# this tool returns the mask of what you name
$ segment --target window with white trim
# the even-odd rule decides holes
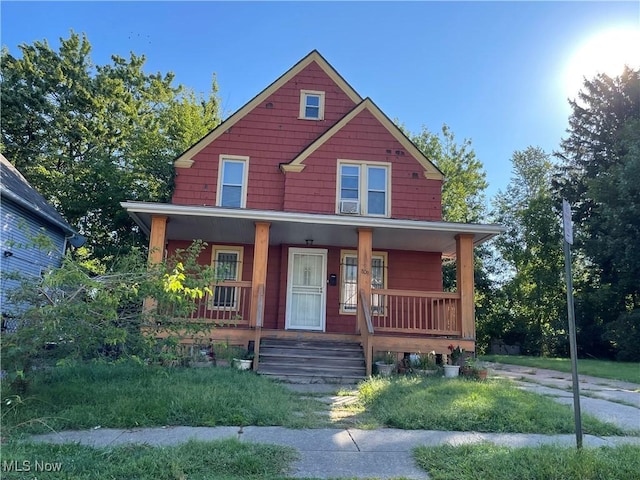
[[[243,247],[223,246],[214,246],[212,254],[212,264],[215,270],[216,278],[216,283],[228,281],[237,281],[241,279],[242,271]],[[210,304],[210,308],[215,309],[237,309],[238,294],[237,287],[231,286],[222,286],[216,285],[213,289],[213,294]]]
[[[356,313],[358,297],[357,279],[358,263],[356,251],[351,251],[343,250],[341,253],[341,274],[340,313],[347,314]],[[373,252],[371,270],[371,286],[375,289],[382,289],[386,288],[387,280],[387,259],[388,257],[386,252]],[[378,305],[371,305],[374,312],[380,309]]]
[[[242,208],[246,207],[248,168],[249,157],[239,156],[221,155],[219,163],[218,182],[216,205],[224,207]]]
[[[390,165],[382,163],[348,162],[338,162],[337,213],[378,216],[389,216],[390,208]]]
[[[300,106],[299,117],[300,119],[315,120],[324,120],[325,91],[300,90]]]

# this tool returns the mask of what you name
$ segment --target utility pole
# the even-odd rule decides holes
[[[568,320],[569,328],[570,351],[572,370],[573,396],[574,402],[574,414],[576,433],[577,449],[582,449],[582,433],[581,416],[577,360],[576,334],[574,306],[571,261],[571,254],[570,247],[573,243],[573,231],[570,204],[565,200],[563,200],[563,219],[565,267],[567,290]]]

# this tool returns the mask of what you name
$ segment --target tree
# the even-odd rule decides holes
[[[479,222],[484,216],[486,212],[485,199],[485,191],[488,186],[483,164],[476,156],[469,139],[464,139],[461,144],[456,143],[455,136],[448,126],[443,124],[440,136],[430,132],[425,126],[419,134],[408,134],[411,140],[440,170],[445,178],[442,190],[442,212],[444,221],[467,223],[472,222]]]
[[[135,247],[125,255],[119,256],[108,266],[90,256],[82,248],[74,255],[66,254],[60,267],[45,272],[41,278],[17,273],[10,274],[19,282],[19,286],[9,291],[3,311],[9,312],[16,321],[14,332],[4,332],[0,338],[3,367],[12,377],[22,380],[26,378],[32,367],[54,360],[72,361],[132,358],[159,360],[165,352],[160,347],[177,346],[177,339],[188,333],[197,338],[209,329],[212,325],[190,321],[191,314],[197,309],[197,300],[212,292],[210,287],[221,277],[214,267],[198,258],[206,247],[205,243],[196,241],[188,248],[177,252],[161,264],[149,265],[145,253]],[[51,245],[48,239],[36,238],[30,247],[49,249]],[[143,301],[152,297],[157,303],[158,309],[143,309]],[[167,335],[167,340],[157,340],[152,333],[155,328],[161,328]]]
[[[568,136],[561,142],[561,151],[555,154],[560,160],[561,170],[555,181],[558,197],[566,198],[573,205],[576,236],[576,249],[583,260],[583,274],[576,284],[579,294],[575,301],[578,324],[578,342],[588,348],[593,355],[607,355],[612,346],[619,354],[621,342],[615,342],[617,326],[640,318],[634,311],[640,311],[640,253],[636,246],[640,244],[640,187],[637,180],[640,170],[640,71],[626,67],[620,77],[612,78],[602,74],[585,81],[577,99],[570,102],[572,112],[569,121]],[[626,332],[640,332],[636,325],[627,325]]]
[[[523,151],[515,151],[512,157],[513,174],[506,191],[500,191],[493,202],[495,221],[506,226],[507,231],[495,241],[495,245],[507,267],[502,288],[506,308],[500,312],[494,311],[503,320],[508,316],[508,326],[500,333],[512,337],[509,341],[519,341],[527,353],[540,354],[564,354],[566,346],[564,319],[563,260],[562,239],[558,218],[557,203],[551,195],[551,177],[553,167],[548,154],[538,148],[530,147]]]
[[[21,58],[14,57],[5,49],[1,54],[2,151],[23,174],[88,240],[96,255],[102,257],[144,242],[137,228],[118,203],[125,200],[166,201],[171,197],[173,177],[172,160],[220,122],[215,76],[208,99],[200,98],[180,85],[173,86],[174,74],[144,73],[145,57],[131,54],[129,60],[113,55],[110,65],[94,66],[90,57],[91,47],[86,37],[72,32],[68,39],[61,39],[59,52],[53,51],[46,41],[20,46]]]

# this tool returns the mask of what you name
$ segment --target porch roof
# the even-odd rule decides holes
[[[137,202],[121,202],[122,206],[146,234],[149,235],[152,215],[168,216],[166,236],[167,240],[186,240],[201,239],[208,242],[253,244],[255,236],[255,222],[267,222],[271,224],[269,238],[270,245],[289,244],[305,244],[311,239],[314,246],[333,246],[356,249],[358,242],[357,228],[371,228],[373,232],[373,248],[440,252],[445,256],[454,256],[456,247],[455,236],[461,234],[472,234],[476,246],[505,231],[502,226],[489,224],[468,224],[437,221],[424,221],[387,218],[303,213],[248,209],[241,209],[205,206],[189,206],[159,203]]]

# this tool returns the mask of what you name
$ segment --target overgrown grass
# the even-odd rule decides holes
[[[191,441],[175,447],[153,447],[146,445],[131,445],[97,449],[76,444],[58,445],[12,442],[2,447],[2,460],[5,467],[15,461],[23,471],[18,473],[15,468],[4,468],[1,477],[5,479],[23,480],[27,478],[72,480],[113,479],[160,480],[199,479],[231,480],[250,479],[270,479],[283,478],[289,470],[297,455],[294,449],[286,447],[249,443],[231,439],[209,442]],[[36,460],[42,464],[59,465],[59,472],[36,471]],[[28,472],[24,471],[24,460],[30,462]]]
[[[3,429],[9,429],[25,422],[41,419],[53,430],[92,428],[96,426],[118,428],[173,425],[194,426],[276,425],[298,428],[317,426],[321,420],[313,413],[320,408],[316,400],[302,399],[282,386],[252,372],[243,372],[228,368],[173,368],[153,367],[134,364],[88,364],[71,367],[63,367],[39,372],[33,379],[21,405],[7,406],[7,398],[3,398]],[[38,422],[21,429],[31,433],[49,430]],[[8,389],[2,388],[3,397],[8,394]]]
[[[640,384],[640,363],[636,362],[620,362],[603,360],[587,359],[578,359],[578,371],[580,375],[585,375],[625,381]],[[480,357],[481,360],[540,368],[549,369],[571,373],[571,360],[567,358],[535,357],[527,356],[493,355],[485,355]]]
[[[559,404],[548,398],[518,389],[506,380],[493,380],[481,382],[459,379],[400,377],[395,379],[373,378],[360,385],[360,393],[366,409],[372,415],[383,425],[403,429],[417,429],[463,431],[557,434],[574,432],[574,416],[569,406]],[[622,431],[613,425],[602,422],[589,415],[583,415],[582,421],[584,433],[596,435],[623,435]]]
[[[417,448],[414,453],[417,463],[428,472],[432,480],[457,480],[461,479],[476,480],[486,479],[499,480],[525,479],[530,480],[640,480],[640,446],[631,446],[584,448],[580,451],[575,449],[555,446],[546,446],[526,448],[513,448],[484,444],[479,445],[424,447]]]

